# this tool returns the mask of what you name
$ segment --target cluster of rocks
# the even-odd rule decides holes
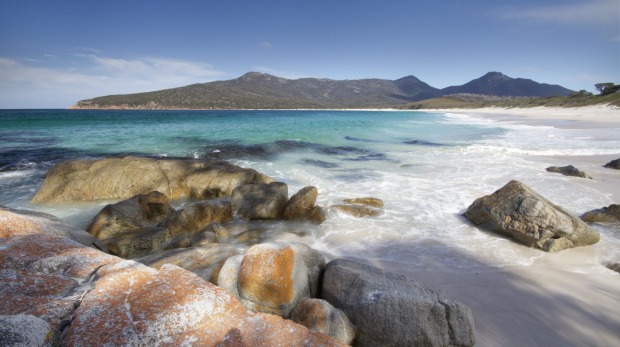
[[[580,177],[582,178],[593,179],[586,173],[578,169],[572,165],[571,165],[561,167],[553,166],[546,168],[546,171],[550,172],[559,173],[568,176]],[[620,170],[620,158],[611,161],[605,164],[604,167],[614,169]]]
[[[320,224],[326,217],[325,209],[315,205],[318,192],[315,187],[305,187],[289,198],[287,186],[258,173],[228,164],[137,158],[111,158],[100,161],[80,161],[60,163],[49,172],[35,201],[53,203],[86,200],[127,199],[103,208],[92,220],[85,231],[73,228],[53,216],[9,209],[0,209],[0,236],[6,241],[0,249],[0,299],[10,304],[0,309],[0,345],[159,345],[270,346],[276,344],[299,346],[377,345],[470,346],[474,344],[473,316],[467,307],[440,293],[404,277],[348,260],[334,260],[328,263],[321,253],[302,243],[277,244],[263,242],[268,231],[261,220],[289,220]],[[337,209],[358,216],[378,216],[382,211],[383,201],[372,198],[346,200]],[[209,198],[176,210],[170,204],[170,197]],[[131,187],[132,196],[122,192],[123,187]],[[159,173],[142,172],[157,169]]]
[[[104,207],[83,231],[72,227],[51,215],[0,207],[0,299],[7,304],[0,308],[0,345],[143,345],[268,346],[280,343],[293,346],[336,346],[346,344],[361,346],[474,346],[473,317],[468,307],[424,285],[371,266],[340,258],[327,262],[321,253],[302,243],[279,244],[266,241],[269,230],[264,221],[284,220],[318,224],[326,220],[326,209],[316,205],[318,190],[309,185],[289,198],[287,186],[255,171],[219,161],[169,160],[129,157],[59,163],[49,172],[34,201],[49,203],[110,199],[124,200]],[[464,214],[475,224],[510,237],[519,243],[549,252],[596,243],[601,237],[586,223],[518,181],[512,181],[494,193],[475,200]],[[381,215],[384,201],[374,198],[355,198],[330,208],[357,217]],[[620,222],[618,204],[584,214],[582,218],[589,222]],[[169,201],[180,197],[202,200],[175,211]]]
[[[269,346],[280,344],[295,346],[337,346],[352,343],[358,346],[393,346],[405,344],[425,346],[474,345],[473,318],[467,307],[423,285],[373,267],[346,260],[334,260],[328,263],[319,252],[302,243],[280,245],[265,243],[252,246],[243,255],[229,256],[216,277],[219,287],[168,261],[149,267],[137,261],[123,259],[73,241],[69,237],[82,240],[87,234],[51,218],[45,222],[45,216],[4,209],[0,232],[4,245],[0,249],[0,300],[5,303],[0,309],[0,345],[62,346],[101,345],[119,346],[134,345]],[[72,229],[71,233],[60,235],[49,227]],[[195,257],[206,264],[212,259],[207,255]]]

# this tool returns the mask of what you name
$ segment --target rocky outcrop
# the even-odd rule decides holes
[[[92,220],[85,230],[100,240],[106,240],[127,232],[138,230],[147,227],[155,227],[166,220],[174,211],[166,195],[156,191],[145,194],[139,194],[129,199],[105,206]]]
[[[228,260],[221,270],[218,279],[218,285],[239,297],[245,306],[256,311],[276,314],[288,318],[293,310],[302,299],[316,297],[318,293],[320,276],[325,265],[325,259],[321,254],[304,244],[298,243],[293,243],[280,247],[274,244],[264,243],[249,248],[242,258],[234,257]]]
[[[171,159],[157,159],[141,157],[123,157],[97,160],[71,160],[56,164],[47,174],[42,186],[33,199],[33,203],[67,203],[79,201],[110,200],[126,199],[139,194],[145,194],[152,191],[158,191],[173,199],[186,197],[200,199],[229,196],[235,187],[246,184],[270,183],[272,179],[252,169],[245,169],[223,161]]]
[[[473,319],[471,312],[466,306],[419,283],[409,280],[403,276],[383,271],[374,267],[343,259],[336,259],[327,264],[324,276],[321,296],[334,306],[344,311],[353,324],[357,326],[356,346],[473,346],[475,341]]]
[[[484,225],[489,229],[509,236],[516,241],[528,246],[551,252],[558,251],[569,248],[594,244],[600,240],[599,234],[578,218],[563,208],[552,203],[522,183],[514,180],[492,194],[477,199],[467,209],[464,215],[476,225]]]
[[[239,186],[232,191],[231,198],[231,202],[232,208],[236,215],[247,220],[272,220],[282,218],[283,212],[288,200],[288,188],[286,184],[281,182],[272,182],[268,184],[251,184]]]
[[[343,311],[334,307],[326,301],[321,299],[303,299],[296,307],[291,316],[291,320],[308,328],[313,331],[316,331],[335,338],[347,344],[351,344],[355,337],[356,327],[350,321]]]
[[[151,192],[144,195],[140,194],[131,198],[112,205],[108,205],[97,214],[86,229],[98,238],[112,254],[128,259],[143,257],[161,250],[183,247],[188,247],[193,243],[199,243],[209,238],[207,234],[201,241],[195,238],[204,233],[203,229],[212,223],[226,222],[232,220],[232,213],[229,201],[216,199],[187,206],[183,209],[176,211],[169,205],[168,199],[164,194],[157,192]]]
[[[585,213],[581,216],[581,219],[586,222],[593,223],[591,222],[602,223],[616,223],[620,222],[620,204],[612,204],[607,207],[604,207],[600,209],[596,209]]]
[[[23,234],[4,239],[0,252],[0,335],[1,345],[20,345],[106,346],[153,345],[239,346],[271,346],[280,344],[292,346],[345,346],[341,342],[276,316],[252,312],[227,292],[201,279],[192,273],[170,264],[163,265],[157,270],[133,261],[121,259],[82,245],[68,239],[46,234]]]
[[[572,176],[591,179],[591,177],[584,172],[571,165],[567,165],[569,166],[560,167],[554,166],[546,168],[546,171],[550,172],[559,173],[560,173],[567,176]]]
[[[604,167],[614,169],[620,170],[620,158],[611,161],[604,165]]]
[[[0,239],[21,235],[36,234],[46,234],[69,238],[84,245],[94,247],[105,251],[104,245],[91,235],[84,230],[73,227],[62,220],[52,215],[40,212],[13,209],[0,205]]]

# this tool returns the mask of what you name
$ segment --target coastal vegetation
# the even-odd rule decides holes
[[[596,95],[585,91],[578,91],[566,96],[536,97],[517,97],[503,96],[505,97],[477,94],[459,94],[447,95],[442,97],[429,99],[407,104],[400,109],[434,109],[473,108],[493,107],[506,108],[523,108],[544,106],[549,107],[578,107],[596,105],[610,105],[620,107],[620,93],[616,93]]]
[[[479,78],[459,86],[452,86],[441,89],[435,88],[413,76],[407,76],[396,80],[376,79],[338,80],[314,78],[287,79],[262,73],[250,72],[236,79],[189,85],[184,87],[142,93],[104,96],[80,101],[70,108],[79,109],[349,109],[372,108],[393,108],[406,107],[411,103],[456,94],[482,94],[503,98],[508,97],[513,98],[567,96],[573,92],[561,86],[539,83],[528,79],[508,77],[498,72],[490,72]]]

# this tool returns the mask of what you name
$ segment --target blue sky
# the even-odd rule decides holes
[[[561,85],[574,90],[585,89],[594,91],[593,84],[600,82],[620,83],[620,0],[537,0],[503,1],[499,0],[343,1],[259,1],[221,0],[217,1],[67,0],[60,1],[2,0],[0,4],[0,108],[64,108],[82,99],[104,95],[155,90],[218,80],[232,79],[250,71],[264,72],[288,78],[315,77],[338,79],[378,78],[393,79],[413,75],[438,88],[463,84],[490,71],[499,71],[511,77],[529,78],[541,82]]]

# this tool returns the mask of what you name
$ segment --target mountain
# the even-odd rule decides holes
[[[466,93],[471,94],[478,94],[500,96],[529,97],[544,97],[569,95],[572,91],[558,85],[541,84],[529,79],[518,78],[514,79],[497,72],[489,72],[483,76],[460,86],[453,86],[442,89],[443,95],[458,94]]]
[[[236,79],[189,85],[184,87],[141,93],[104,96],[80,101],[70,108],[83,109],[232,109],[265,109],[370,108],[391,107],[431,98],[457,93],[470,93],[494,95],[531,96],[565,95],[571,91],[562,87],[543,84],[524,79],[513,79],[496,72],[489,73],[464,85],[439,89],[433,87],[413,76],[407,76],[396,80],[374,79],[340,80],[309,78],[288,79],[257,72],[250,72]]]

